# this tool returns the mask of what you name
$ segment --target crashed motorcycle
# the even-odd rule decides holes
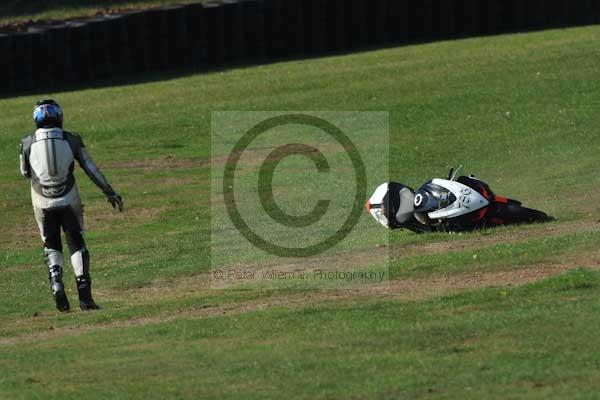
[[[521,202],[494,194],[487,183],[473,176],[458,176],[461,166],[455,170],[451,169],[446,179],[434,179],[427,182],[415,191],[406,185],[394,182],[390,182],[380,185],[366,203],[366,209],[378,223],[390,229],[407,229],[416,233],[439,232],[459,232],[472,231],[505,225],[553,222],[554,218],[541,211],[524,207]]]

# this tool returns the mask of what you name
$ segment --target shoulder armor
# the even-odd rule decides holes
[[[34,138],[32,134],[29,134],[21,138],[20,144],[22,149],[25,150],[29,149],[31,145],[33,142],[33,138]]]
[[[80,134],[76,132],[71,132],[62,130],[64,131],[65,137],[69,138],[69,140],[72,140],[80,142],[83,144],[83,139]]]
[[[69,132],[67,131],[63,131],[65,138],[69,143],[74,154],[79,154],[80,150],[80,149],[85,147],[82,137],[77,133]]]

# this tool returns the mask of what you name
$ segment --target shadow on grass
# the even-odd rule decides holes
[[[87,89],[97,89],[101,88],[143,84],[160,81],[166,81],[178,79],[200,74],[206,74],[223,72],[235,69],[243,69],[283,62],[307,60],[363,53],[409,46],[415,46],[446,41],[453,41],[510,34],[524,34],[552,29],[567,28],[567,26],[555,26],[551,27],[524,29],[487,34],[464,34],[441,37],[414,39],[391,42],[379,45],[367,45],[351,49],[324,51],[312,54],[300,54],[277,57],[266,57],[250,60],[243,60],[226,62],[217,66],[205,65],[182,67],[172,69],[148,71],[104,78],[87,82],[69,83],[63,83],[53,86],[36,88],[5,93],[0,93],[0,99],[27,96],[50,92],[69,92]],[[125,2],[113,1],[100,2],[91,0],[86,2],[90,4],[97,3],[115,4]],[[70,4],[77,2],[73,0],[64,0],[59,3]],[[147,0],[133,0],[126,3],[143,2]],[[27,3],[34,3],[34,1],[22,0]],[[4,7],[0,6],[0,13]]]

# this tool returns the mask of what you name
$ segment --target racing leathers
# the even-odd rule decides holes
[[[105,193],[113,206],[122,207],[121,198],[113,189],[94,163],[87,151],[82,139],[78,134],[67,132],[60,128],[41,128],[23,138],[20,145],[20,173],[31,180],[31,196],[34,213],[44,245],[44,259],[48,269],[50,285],[59,310],[64,311],[69,309],[62,281],[63,252],[61,238],[61,227],[64,231],[71,256],[71,262],[76,278],[81,309],[97,309],[92,297],[89,264],[89,255],[83,236],[84,227],[83,220],[83,207],[73,173],[75,159],[90,179]]]

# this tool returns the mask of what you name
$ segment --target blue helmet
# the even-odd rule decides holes
[[[49,99],[36,102],[32,116],[37,128],[63,128],[63,113],[60,105],[53,100]]]

